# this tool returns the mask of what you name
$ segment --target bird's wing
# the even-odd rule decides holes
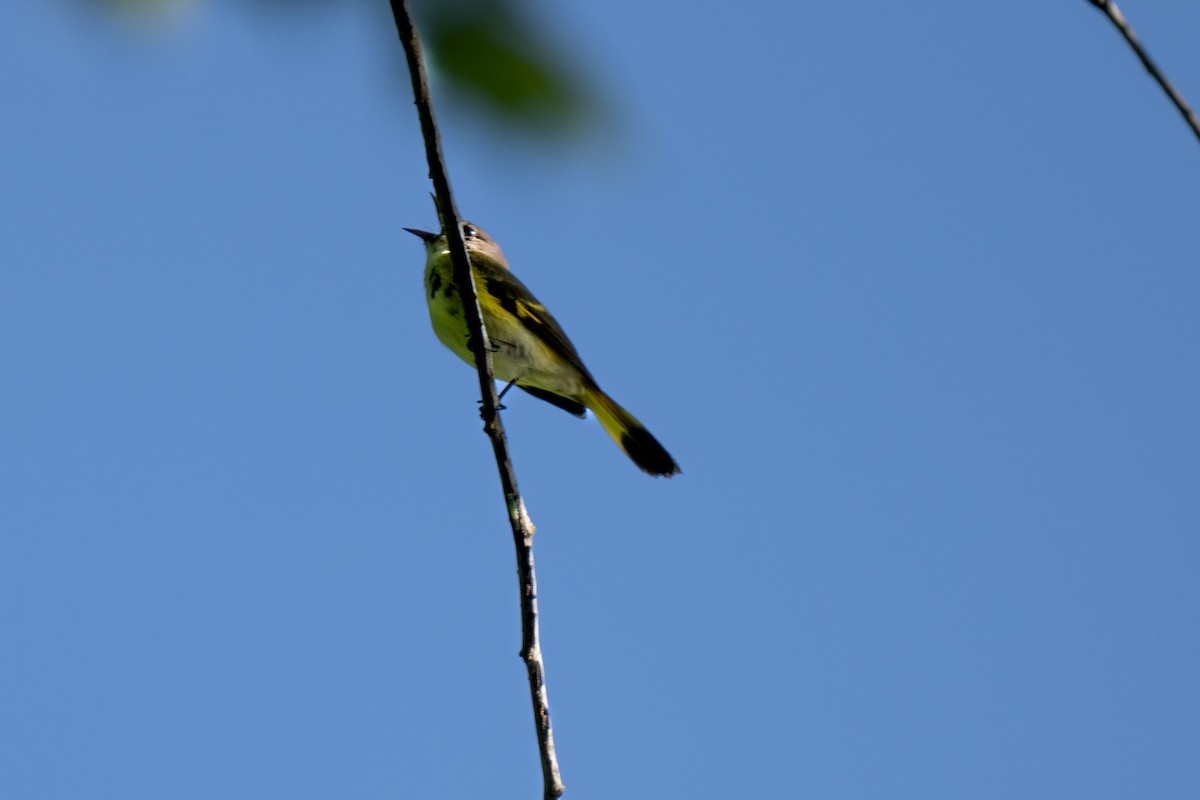
[[[490,259],[484,258],[471,258],[477,276],[483,284],[481,290],[496,298],[501,308],[521,321],[527,328],[553,351],[562,357],[587,377],[593,380],[578,353],[559,324],[550,313],[511,272]]]
[[[519,388],[544,401],[564,410],[573,415],[581,418],[585,416],[586,406],[581,403],[550,391],[530,386],[524,386],[517,383]]]

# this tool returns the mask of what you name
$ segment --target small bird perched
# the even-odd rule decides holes
[[[482,315],[493,352],[494,377],[582,418],[586,409],[591,409],[604,429],[640,469],[652,475],[669,477],[681,471],[672,457],[637,419],[600,389],[559,324],[549,312],[511,272],[499,246],[479,228],[464,221],[462,229],[471,264]],[[476,363],[468,345],[468,333],[461,296],[454,280],[454,270],[445,235],[404,228],[424,241],[427,253],[424,281],[432,326],[439,340],[468,364]]]

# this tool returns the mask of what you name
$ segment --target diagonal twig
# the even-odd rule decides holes
[[[443,230],[446,235],[470,335],[468,343],[475,357],[482,399],[480,412],[495,455],[516,550],[522,626],[521,656],[526,664],[543,776],[543,800],[557,800],[564,792],[553,741],[544,669],[539,640],[536,582],[532,544],[535,530],[519,491],[499,413],[499,403],[495,387],[490,346],[479,305],[458,216],[441,152],[440,138],[434,116],[421,43],[404,0],[390,0],[398,34],[404,49],[412,83],[413,91]]]
[[[1150,75],[1154,78],[1176,107],[1196,137],[1200,140],[1200,120],[1186,101],[1154,63],[1140,43],[1130,26],[1113,0],[1087,0],[1102,12],[1118,29]]]

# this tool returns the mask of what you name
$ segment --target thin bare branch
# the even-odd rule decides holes
[[[422,47],[405,0],[390,0],[398,33],[405,52],[427,157],[443,230],[446,234],[470,334],[469,345],[475,356],[481,394],[481,415],[495,455],[516,550],[522,625],[522,644],[520,654],[526,665],[543,775],[543,800],[557,800],[564,792],[553,741],[544,668],[539,639],[536,577],[532,545],[535,530],[519,491],[500,416],[489,344],[457,212],[443,160],[440,139],[433,111]]]
[[[1194,134],[1200,141],[1200,119],[1181,95],[1159,69],[1142,46],[1120,10],[1112,0],[1087,0],[1097,8],[1116,26],[1145,68],[1158,83],[1179,111]]]

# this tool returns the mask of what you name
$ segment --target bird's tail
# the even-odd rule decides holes
[[[583,402],[594,414],[604,429],[639,468],[651,475],[669,477],[681,471],[672,457],[639,421],[595,385],[585,388]]]

